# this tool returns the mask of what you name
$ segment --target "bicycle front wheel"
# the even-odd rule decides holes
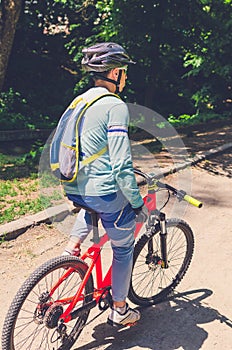
[[[60,317],[70,304],[80,285],[85,275],[88,266],[82,261],[76,257],[68,256],[60,256],[47,262],[34,271],[28,279],[24,283],[17,293],[9,309],[4,323],[2,337],[2,350],[36,350],[40,349],[53,350],[68,350],[75,342],[86,322],[89,314],[89,309],[83,310],[78,317],[68,322],[62,324],[58,327]],[[75,310],[84,305],[92,300],[93,292],[93,280],[91,275],[87,282],[83,291],[81,300],[75,305]]]
[[[175,219],[167,220],[167,235],[166,239],[167,243],[167,247],[168,267],[164,267],[162,260],[160,235],[160,231],[158,228],[149,238],[145,233],[135,245],[133,267],[130,288],[128,298],[134,303],[142,306],[146,306],[158,303],[164,300],[169,295],[182,279],[186,272],[190,264],[192,258],[194,247],[194,239],[192,231],[188,224],[181,220]]]

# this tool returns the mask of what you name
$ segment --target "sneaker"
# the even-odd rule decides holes
[[[123,308],[112,308],[111,314],[108,316],[107,323],[111,325],[112,326],[131,326],[135,324],[140,318],[140,312],[136,310],[130,308],[128,304],[125,304],[127,305]]]

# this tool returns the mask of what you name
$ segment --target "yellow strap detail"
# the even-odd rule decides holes
[[[86,165],[90,163],[101,156],[102,155],[107,151],[107,147],[105,147],[98,152],[85,159],[80,163],[85,166]]]
[[[50,164],[52,170],[55,171],[57,169],[59,169],[59,163],[53,163],[55,164]]]
[[[74,150],[76,150],[76,147],[73,147],[66,144],[62,142],[60,143],[63,147],[68,148]]]
[[[74,99],[74,101],[72,101],[72,102],[69,106],[68,108],[71,109],[75,109],[78,103],[82,100],[84,99],[81,97],[77,97],[79,98]]]

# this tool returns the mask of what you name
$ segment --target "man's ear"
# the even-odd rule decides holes
[[[117,78],[119,74],[119,69],[118,68],[114,68],[113,70],[112,68],[112,73],[113,79],[117,79]]]

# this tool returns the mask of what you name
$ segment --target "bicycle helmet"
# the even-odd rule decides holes
[[[84,48],[81,52],[85,55],[82,60],[82,66],[86,71],[91,72],[105,72],[110,70],[114,68],[119,68],[125,66],[129,64],[136,64],[131,59],[123,47],[118,44],[111,42],[107,42],[103,43],[99,43],[88,48]]]

